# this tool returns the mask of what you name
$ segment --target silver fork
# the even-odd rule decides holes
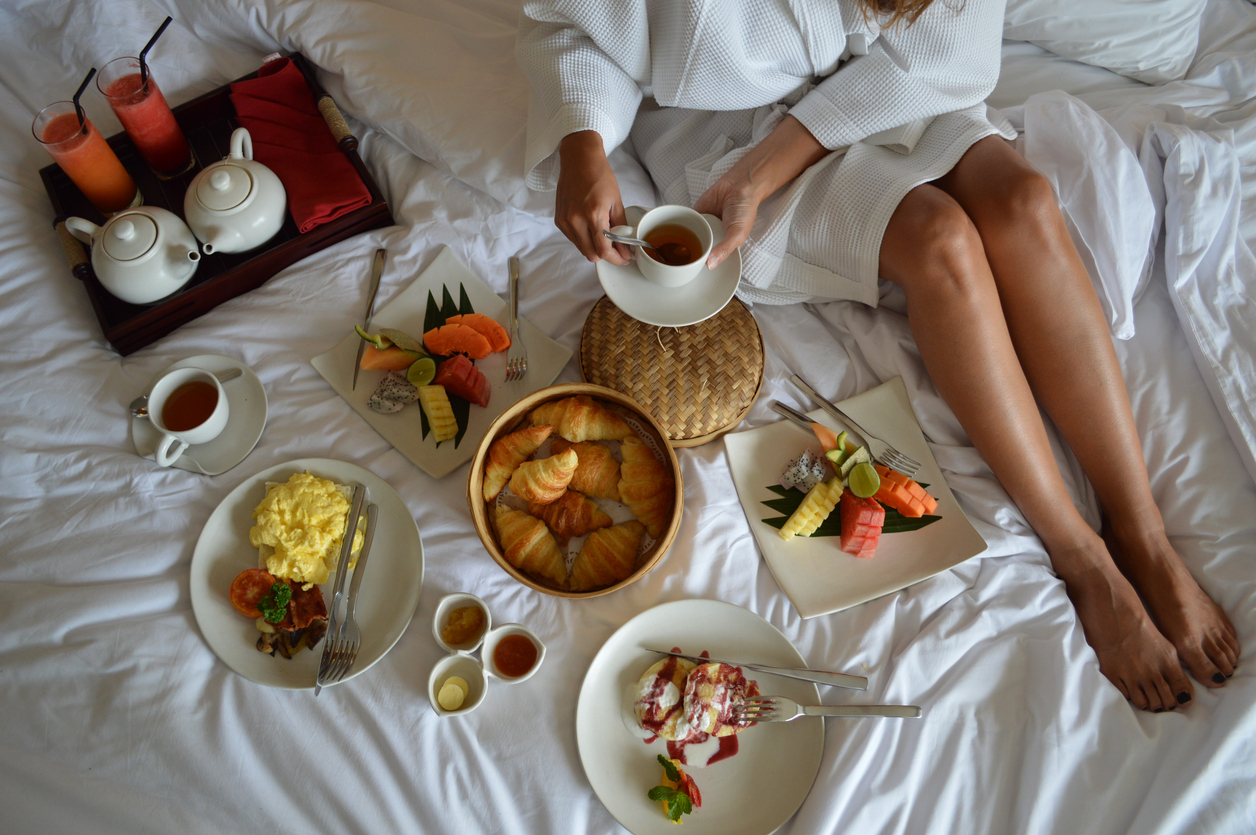
[[[317,680],[318,686],[341,681],[355,663],[360,647],[360,631],[355,618],[355,609],[358,591],[374,534],[378,510],[377,505],[371,504],[366,508],[367,520],[363,543],[353,574],[348,594],[346,614],[336,625],[336,636],[328,634],[327,639],[333,641],[328,652],[322,659]],[[341,601],[337,596],[333,601],[333,608],[339,607]]]
[[[923,712],[919,706],[893,705],[802,705],[783,696],[747,697],[743,703],[733,708],[733,719],[738,722],[788,722],[802,715],[814,716],[920,718]]]
[[[527,351],[518,334],[518,301],[519,259],[513,256],[508,260],[509,274],[510,337],[512,343],[507,356],[507,367],[505,381],[510,382],[521,380],[527,373]]]
[[[790,379],[797,386],[821,408],[840,421],[848,425],[863,437],[873,458],[884,465],[905,475],[909,478],[914,478],[920,466],[919,462],[900,452],[887,442],[871,434],[838,408],[831,402],[817,393],[812,387],[796,374],[792,374]]]

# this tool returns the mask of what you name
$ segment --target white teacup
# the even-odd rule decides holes
[[[651,237],[665,227],[675,225],[688,230],[695,238],[701,251],[692,261],[680,265],[664,263],[639,246],[632,247],[638,269],[647,280],[664,287],[678,287],[690,282],[702,272],[714,242],[714,235],[709,224],[704,216],[690,208],[678,205],[663,205],[650,210],[641,216],[635,227],[627,226],[615,226],[611,231],[617,234],[635,237],[659,245]]]
[[[160,466],[171,466],[190,445],[206,443],[216,438],[226,426],[229,415],[229,404],[221,383],[213,373],[199,368],[187,367],[170,371],[155,383],[148,397],[149,422],[164,436],[154,452],[155,459]],[[213,390],[213,396],[203,387],[207,383]]]

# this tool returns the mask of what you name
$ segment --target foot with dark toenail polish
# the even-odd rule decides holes
[[[1180,704],[1185,704],[1191,700],[1191,695],[1185,691],[1178,693],[1176,697]]]
[[[1222,684],[1226,681],[1226,676],[1219,672],[1213,675],[1212,678],[1213,681],[1218,684]]]

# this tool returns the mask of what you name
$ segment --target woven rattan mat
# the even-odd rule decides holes
[[[759,327],[747,307],[735,297],[718,315],[697,324],[681,328],[655,327],[631,318],[604,296],[589,313],[582,331],[579,358],[583,380],[620,391],[637,401],[665,428],[674,447],[695,446],[713,440],[734,427],[748,413],[760,390],[764,368],[764,347]]]

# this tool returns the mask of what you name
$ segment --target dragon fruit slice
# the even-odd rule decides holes
[[[418,398],[418,389],[408,381],[402,372],[389,372],[382,380],[380,384],[368,400],[368,405],[372,410],[382,414],[393,414],[402,410],[407,403],[415,402]]]
[[[382,380],[376,392],[383,399],[399,401],[404,404],[416,402],[419,396],[417,388],[407,380],[405,372],[390,371]]]
[[[805,493],[819,483],[825,481],[828,476],[828,462],[824,456],[811,450],[805,450],[799,457],[789,462],[779,481],[782,487],[789,489],[797,489]]]

